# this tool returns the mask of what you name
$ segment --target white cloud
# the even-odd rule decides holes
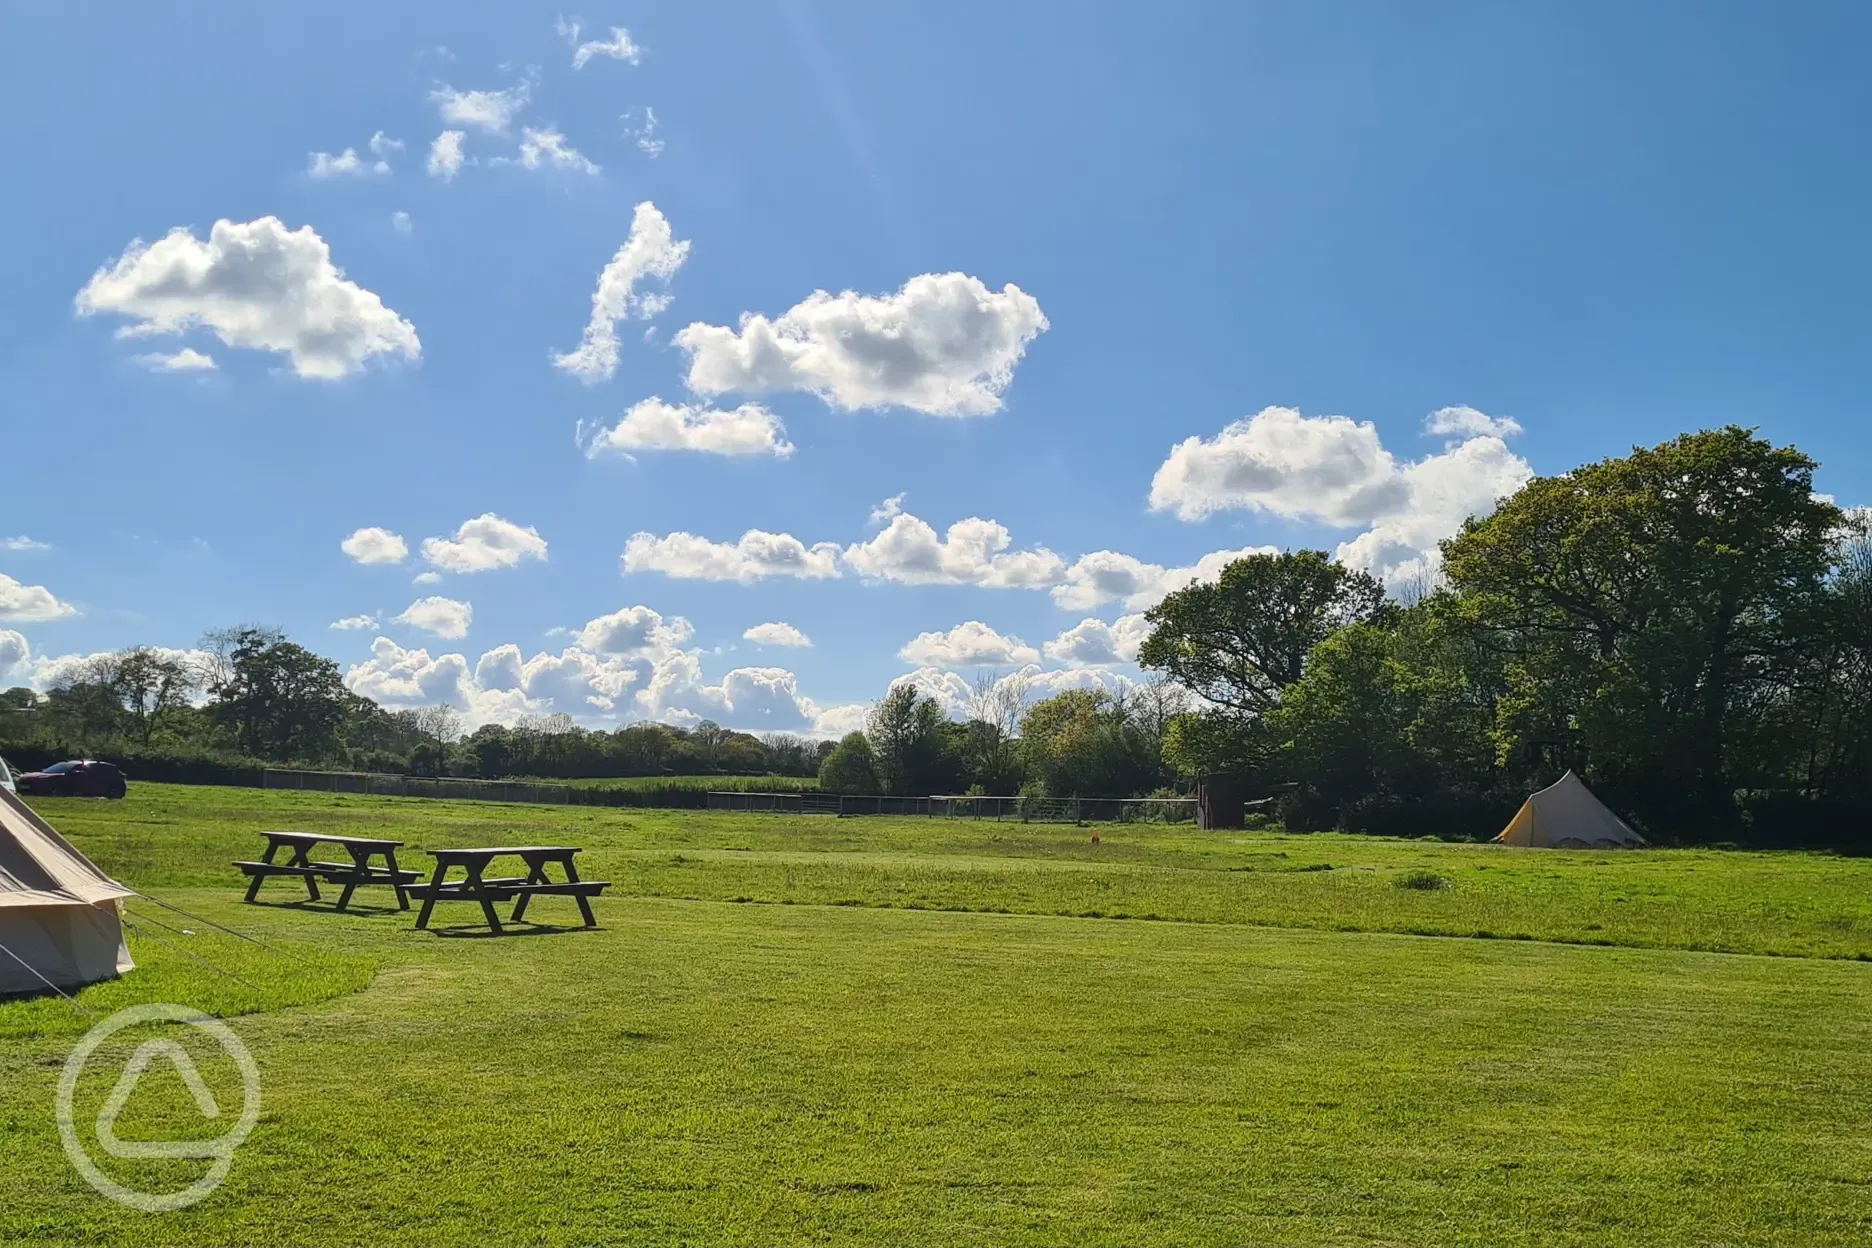
[[[570,169],[591,175],[599,175],[601,167],[567,143],[564,135],[552,125],[539,128],[529,127],[523,128],[518,157],[514,160],[500,158],[493,162],[497,164],[517,163],[528,170],[546,167]]]
[[[707,718],[732,728],[754,731],[795,731],[812,728],[819,715],[815,704],[799,692],[796,675],[787,669],[767,667],[736,668],[726,673],[719,685],[706,684],[699,655],[691,650],[671,656],[655,666],[646,685],[636,693],[637,708],[648,717],[688,726]]]
[[[592,301],[591,316],[578,349],[555,356],[555,365],[590,384],[614,376],[618,362],[617,323],[633,313],[645,319],[667,307],[667,300],[636,293],[636,284],[650,277],[667,284],[689,255],[690,242],[674,240],[669,222],[651,201],[636,205],[628,238],[600,273]]]
[[[1441,453],[1401,465],[1381,444],[1375,426],[1338,416],[1308,418],[1293,409],[1269,407],[1248,420],[1229,425],[1214,439],[1189,438],[1175,447],[1154,478],[1150,498],[1153,509],[1174,510],[1181,519],[1197,520],[1226,509],[1248,509],[1294,520],[1367,530],[1338,548],[1340,561],[1371,572],[1392,584],[1434,571],[1439,562],[1436,542],[1453,534],[1468,516],[1485,513],[1532,477],[1532,468],[1494,433],[1481,433],[1450,445]],[[1442,409],[1426,422],[1433,431],[1456,433],[1484,427],[1505,430],[1520,426],[1467,409]]]
[[[664,537],[641,531],[629,539],[622,561],[624,573],[657,571],[676,579],[749,582],[779,575],[813,580],[839,577],[839,548],[834,543],[820,543],[809,547],[792,535],[749,530],[734,544],[719,543],[685,532],[673,532]]]
[[[828,739],[839,739],[855,731],[861,731],[865,728],[871,708],[867,703],[846,703],[818,708],[812,726],[806,731],[812,736]]]
[[[386,306],[377,295],[348,280],[332,262],[328,245],[309,225],[289,231],[278,218],[268,216],[248,223],[218,220],[205,243],[180,226],[153,245],[134,240],[115,264],[98,270],[75,298],[77,314],[117,313],[134,319],[119,336],[179,333],[198,325],[208,328],[227,346],[287,353],[297,376],[338,379],[356,372],[374,354],[400,354],[411,360],[420,358],[420,344],[413,326]]]
[[[391,219],[394,230],[400,234],[408,234],[412,232],[413,226],[409,212],[399,210],[392,213]]]
[[[0,629],[0,679],[7,678],[30,661],[31,650],[26,638],[16,631]]]
[[[392,152],[399,152],[405,149],[405,143],[401,140],[387,137],[383,131],[379,130],[375,132],[369,142],[369,149],[375,156],[386,157]]]
[[[474,573],[515,566],[525,559],[547,560],[548,545],[535,528],[520,526],[489,512],[462,524],[453,538],[431,537],[422,542],[422,556],[427,563],[444,571],[460,573]]]
[[[1154,510],[1174,510],[1181,520],[1198,520],[1225,509],[1263,511],[1287,519],[1315,520],[1341,527],[1365,523],[1402,503],[1405,491],[1392,456],[1382,446],[1375,425],[1339,416],[1305,417],[1292,408],[1268,407],[1248,420],[1235,422],[1210,441],[1194,436],[1176,445],[1153,479],[1149,502]]]
[[[1335,556],[1344,564],[1367,571],[1393,587],[1436,574],[1441,566],[1440,540],[1453,536],[1470,516],[1489,514],[1499,500],[1516,492],[1533,477],[1532,467],[1495,436],[1478,436],[1455,445],[1441,453],[1403,466],[1398,476],[1405,489],[1404,504],[1377,518],[1368,530],[1339,546]]]
[[[995,413],[1029,342],[1049,326],[1036,300],[1013,284],[992,292],[978,278],[959,273],[914,276],[896,294],[876,296],[818,291],[775,320],[751,312],[740,317],[739,330],[694,322],[673,338],[689,355],[688,385],[698,392],[802,390],[818,394],[826,403],[849,410],[900,406],[935,415],[962,416]]]
[[[454,640],[466,637],[472,624],[473,608],[469,603],[438,596],[430,596],[415,601],[403,612],[395,617],[395,621],[430,633],[446,640]]]
[[[659,659],[677,651],[693,637],[693,626],[683,616],[666,617],[650,608],[638,604],[588,621],[577,635],[577,643],[583,649],[605,656]]]
[[[366,527],[357,530],[339,544],[342,552],[360,564],[372,565],[399,563],[409,554],[407,544],[401,536],[379,527]]]
[[[795,626],[784,622],[768,622],[751,627],[743,632],[743,639],[762,646],[777,647],[810,648],[813,644],[808,636]]]
[[[1050,660],[1075,666],[1100,666],[1121,663],[1135,663],[1141,646],[1152,630],[1142,614],[1126,614],[1110,624],[1090,617],[1043,645],[1046,656]]]
[[[212,356],[200,352],[192,348],[185,347],[174,353],[156,353],[140,354],[132,357],[133,363],[157,372],[189,372],[214,371],[218,368]]]
[[[941,538],[931,526],[916,516],[900,512],[874,537],[844,550],[845,561],[864,578],[911,584],[969,584],[987,588],[1039,588],[1058,582],[1066,571],[1061,557],[1044,548],[1010,552],[1011,534],[997,522],[973,517],[953,523]]]
[[[474,128],[490,134],[506,135],[514,118],[526,105],[530,98],[532,85],[530,81],[522,81],[513,87],[497,91],[459,91],[444,85],[431,92],[430,99],[437,103],[441,118],[447,125]]]
[[[1167,594],[1197,582],[1211,582],[1219,578],[1222,569],[1230,562],[1250,555],[1279,553],[1277,547],[1265,546],[1213,552],[1200,558],[1194,565],[1169,568],[1108,549],[1083,555],[1067,570],[1063,583],[1053,588],[1052,596],[1057,606],[1070,610],[1089,610],[1113,601],[1120,601],[1131,611],[1140,612],[1160,602]]]
[[[443,131],[433,140],[427,160],[426,168],[429,175],[440,178],[446,182],[454,179],[466,161],[463,149],[464,131],[451,129]]]
[[[632,406],[618,424],[596,435],[586,450],[589,456],[645,450],[684,450],[734,456],[765,455],[786,459],[796,449],[786,440],[784,424],[770,410],[751,402],[728,411],[688,404],[672,405],[654,396]]]
[[[470,675],[466,658],[458,653],[431,658],[427,651],[419,648],[406,650],[387,638],[379,637],[372,643],[372,659],[348,669],[344,682],[353,692],[391,706],[415,706],[443,703],[465,709],[469,702]]]
[[[901,648],[898,657],[908,662],[927,667],[1004,666],[1035,663],[1040,653],[1017,637],[1003,635],[980,621],[966,621],[945,632],[924,632]]]
[[[1025,704],[1029,705],[1070,689],[1100,690],[1115,695],[1123,695],[1137,686],[1137,682],[1119,673],[1092,667],[1044,671],[1032,664],[1000,677],[995,683],[998,688],[1017,681],[1024,687]],[[891,688],[906,684],[916,687],[921,695],[934,698],[952,720],[966,721],[974,691],[972,680],[958,673],[933,667],[923,667],[891,681]]]
[[[424,571],[412,578],[412,584],[421,586],[441,583],[443,579],[440,573],[432,571]]]
[[[347,147],[340,155],[335,156],[322,151],[310,153],[307,174],[314,179],[324,179],[349,176],[382,175],[390,173],[390,166],[384,161],[367,162],[360,157],[355,149]]]
[[[567,22],[562,20],[556,28],[574,49],[572,65],[575,71],[581,69],[595,56],[603,56],[627,62],[632,65],[639,64],[643,49],[634,42],[626,29],[621,27],[612,27],[610,40],[579,42],[580,25],[577,21]]]
[[[52,549],[50,544],[32,539],[26,536],[22,535],[14,537],[0,539],[0,549],[12,552],[44,551]]]
[[[658,124],[654,109],[647,106],[644,111],[645,119],[641,126],[631,126],[631,114],[626,114],[621,118],[626,124],[624,130],[625,136],[634,139],[639,150],[651,159],[657,158],[665,148],[664,141],[654,137]]]
[[[1425,418],[1424,431],[1426,435],[1465,438],[1480,436],[1490,436],[1502,439],[1518,436],[1524,432],[1520,423],[1511,417],[1493,417],[1465,404],[1440,408]]]
[[[34,656],[25,637],[17,632],[0,629],[0,688],[21,685],[42,692],[52,689],[62,678],[80,675],[97,659],[108,657],[111,652],[73,653],[56,656]],[[158,657],[175,660],[198,670],[205,669],[211,657],[201,650],[181,650],[164,647],[150,647]]]
[[[76,609],[58,598],[43,586],[27,585],[5,574],[0,574],[0,620],[29,623],[50,621],[77,615]]]
[[[328,628],[341,631],[355,631],[374,630],[379,627],[378,618],[375,614],[361,614],[342,618],[331,623]]]
[[[869,515],[869,522],[874,525],[887,524],[903,512],[903,502],[908,492],[889,497],[872,509]]]

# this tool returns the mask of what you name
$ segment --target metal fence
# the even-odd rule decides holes
[[[937,795],[928,797],[798,793],[709,792],[708,807],[712,810],[850,816],[903,815],[1027,822],[1114,822],[1195,823],[1198,805],[1195,798],[1042,798],[1010,796]]]

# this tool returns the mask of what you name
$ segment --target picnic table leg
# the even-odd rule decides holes
[[[439,863],[432,875],[416,924],[418,930],[426,929],[437,895],[436,891],[442,883],[449,867]]]
[[[310,867],[309,852],[309,846],[301,845],[296,847],[294,855],[288,865],[303,867]],[[317,902],[321,897],[316,880],[312,875],[308,874],[303,877],[307,888],[310,901]]]
[[[407,911],[410,907],[403,882],[400,880],[398,864],[393,849],[385,849],[384,854],[388,868],[391,874],[391,879],[398,903],[399,910]]]
[[[257,872],[252,878],[245,897],[245,901],[250,904],[255,902],[260,886],[266,878],[266,872]],[[281,844],[278,840],[269,837],[269,843],[261,861],[266,864],[272,864]]]
[[[345,910],[360,880],[368,877],[368,867],[369,851],[358,848],[351,848],[354,871],[353,875],[346,879],[341,895],[336,905],[336,909],[341,912]]]
[[[587,897],[581,893],[574,896],[578,905],[587,928],[596,927],[595,917]],[[575,883],[581,882],[572,859],[569,855],[565,860],[565,864],[568,882]]]
[[[530,869],[526,884],[542,884],[548,882],[543,861],[530,861],[529,865]],[[529,893],[521,893],[510,919],[514,923],[521,922],[531,897]]]
[[[486,863],[469,868],[468,882],[469,890],[480,902],[487,924],[495,934],[501,934],[503,930],[482,878]]]

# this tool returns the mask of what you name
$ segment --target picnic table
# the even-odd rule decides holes
[[[233,863],[252,879],[244,900],[253,904],[263,882],[278,875],[303,879],[311,902],[320,901],[319,880],[344,885],[335,909],[344,911],[359,886],[388,884],[395,890],[399,909],[408,910],[407,888],[421,876],[419,871],[398,869],[395,853],[402,841],[281,830],[267,830],[262,833],[268,842],[264,855],[259,861],[238,861]],[[337,846],[349,852],[350,863],[311,860],[310,852],[322,843]],[[281,849],[292,851],[286,864],[275,861]],[[371,858],[382,857],[383,867],[371,866]]]
[[[539,895],[572,896],[576,901],[587,928],[597,925],[588,900],[608,887],[608,881],[583,881],[579,876],[573,859],[581,850],[575,847],[513,846],[428,850],[437,862],[430,881],[408,886],[406,892],[423,900],[415,927],[425,929],[436,901],[477,901],[488,926],[496,935],[504,930],[494,908],[496,902],[518,899],[509,921],[520,923],[532,898]],[[519,857],[529,870],[525,876],[489,877],[485,874],[493,859],[505,856]],[[546,870],[547,864],[559,864],[565,877],[563,881],[552,881]],[[457,866],[464,870],[465,879],[449,882],[445,876]]]

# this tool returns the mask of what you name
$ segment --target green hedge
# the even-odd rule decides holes
[[[59,745],[0,743],[0,753],[17,772],[33,771],[66,759],[93,758],[112,763],[120,767],[129,782],[199,784],[259,787],[266,763],[234,755],[190,754],[158,750],[144,750],[133,747],[89,752]]]

